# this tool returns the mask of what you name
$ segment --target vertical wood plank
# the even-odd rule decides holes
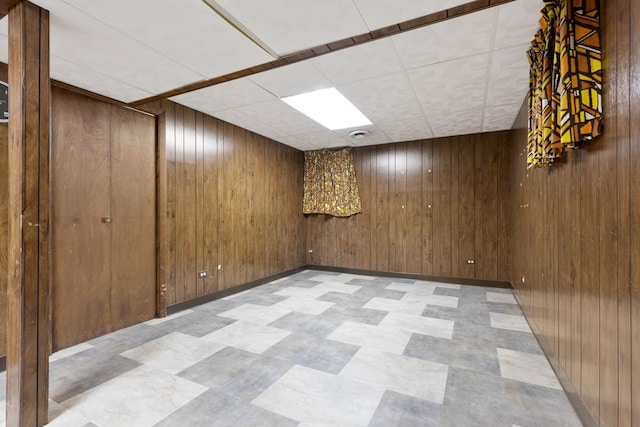
[[[460,277],[462,269],[462,262],[458,241],[459,243],[460,223],[459,219],[460,209],[460,193],[461,191],[459,183],[459,171],[461,167],[459,157],[460,144],[465,140],[465,137],[449,137],[451,149],[450,189],[451,193],[450,201],[451,229],[450,244],[451,250],[450,261],[451,269],[449,273],[450,277]]]
[[[599,334],[599,291],[598,287],[599,273],[599,262],[597,254],[599,253],[599,239],[598,194],[597,187],[598,176],[596,172],[598,167],[598,158],[595,148],[587,147],[578,151],[581,160],[587,173],[582,175],[581,186],[581,219],[582,223],[581,242],[581,267],[580,274],[582,286],[582,364],[581,368],[582,386],[582,395],[585,401],[590,408],[595,418],[599,420],[599,383],[600,379],[599,362],[600,357]]]
[[[434,232],[433,225],[433,206],[434,202],[433,175],[433,141],[423,141],[422,164],[422,187],[423,201],[422,205],[423,219],[423,231],[421,235],[423,244],[423,274],[430,275],[435,275],[434,270],[433,256],[434,250],[433,242],[434,242],[433,236]]]
[[[396,271],[403,272],[407,271],[407,143],[398,143],[395,148],[394,185],[395,183],[392,212],[394,212],[395,228],[395,235],[391,234],[391,246],[390,255],[394,261],[392,269]]]
[[[156,158],[156,255],[157,259],[156,266],[156,309],[155,313],[157,317],[163,317],[167,315],[168,262],[169,262],[167,249],[168,245],[167,239],[168,227],[167,192],[168,185],[167,180],[167,116],[166,112],[162,112],[156,119],[157,123]]]
[[[28,2],[20,2],[9,10],[9,84],[12,89],[9,93],[9,112],[11,119],[8,126],[8,162],[12,167],[9,172],[8,224],[9,228],[7,304],[7,377],[6,426],[40,426],[47,423],[50,338],[50,265],[49,216],[50,211],[49,188],[49,147],[50,109],[49,54],[49,13]]]
[[[632,425],[640,426],[640,362],[640,358],[636,356],[640,353],[640,267],[638,263],[640,256],[640,189],[639,185],[640,179],[640,150],[638,146],[638,141],[640,137],[640,95],[638,91],[637,83],[640,79],[640,31],[637,25],[630,26],[629,56],[632,60],[629,70],[630,93],[629,110],[630,159],[629,167],[630,175],[629,179],[631,193],[629,210],[630,216],[630,263],[631,269],[630,286],[631,324],[632,364],[631,368],[632,376],[631,402],[632,414]],[[631,23],[637,23],[640,18],[640,8],[637,1],[622,2],[628,9]]]
[[[247,282],[247,243],[248,237],[246,232],[247,222],[247,169],[246,164],[247,142],[247,137],[248,131],[234,126],[233,138],[234,140],[233,171],[234,177],[234,185],[232,186],[232,215],[234,219],[233,234],[234,248],[235,276],[232,285],[242,284]]]
[[[426,198],[422,187],[423,169],[423,156],[422,149],[425,142],[419,141],[407,143],[406,160],[406,195],[405,199],[407,215],[406,234],[407,244],[406,267],[406,271],[412,273],[421,274],[423,270],[423,241],[424,237],[423,222],[425,211],[423,207],[423,200]]]
[[[6,307],[7,285],[7,267],[8,245],[9,238],[8,233],[8,205],[5,201],[0,204],[0,323],[6,325],[7,305]],[[9,174],[8,155],[8,127],[6,123],[0,124],[0,200],[8,201],[8,178]],[[0,329],[0,354],[6,355],[6,327]],[[0,67],[0,78],[3,82],[8,80],[8,73],[7,66],[3,64]]]
[[[376,196],[376,269],[382,271],[389,271],[390,267],[390,256],[389,252],[390,244],[390,233],[389,229],[390,213],[390,205],[389,201],[390,197],[390,158],[391,154],[389,146],[379,146],[377,150]]]
[[[509,204],[511,201],[509,167],[509,143],[508,132],[500,132],[497,136],[497,194],[498,198],[497,227],[497,280],[504,281],[509,281],[510,258],[511,254],[509,244],[513,236],[509,227]]]
[[[204,115],[203,154],[203,198],[203,206],[204,262],[203,267],[208,271],[208,275],[205,281],[204,294],[208,295],[218,290],[218,272],[217,267],[219,255],[218,250],[218,224],[219,212],[218,207],[219,203],[218,182],[218,121],[210,116]]]
[[[458,180],[459,190],[458,194],[459,204],[457,219],[459,226],[458,238],[457,245],[459,249],[459,262],[458,269],[460,277],[474,277],[477,266],[473,264],[467,264],[467,259],[473,259],[476,257],[475,250],[476,230],[480,232],[477,227],[478,224],[475,218],[476,211],[475,198],[475,149],[476,145],[471,137],[460,137],[461,141],[459,147],[458,155],[459,161]]]
[[[482,163],[483,182],[482,183],[482,198],[481,202],[483,213],[482,227],[479,229],[482,234],[482,246],[476,250],[481,252],[483,257],[481,266],[481,272],[479,277],[486,279],[497,280],[498,276],[498,214],[499,210],[498,201],[498,148],[497,133],[486,135],[482,143],[483,152]]]
[[[167,241],[166,245],[167,261],[166,271],[167,283],[167,306],[177,302],[176,292],[177,278],[177,256],[178,252],[177,243],[177,152],[176,125],[176,119],[175,104],[166,102],[164,107],[166,120],[166,130],[167,182],[166,196],[167,198]]]
[[[616,29],[615,36],[608,31],[603,37],[605,52],[609,52],[609,76],[615,76],[616,85],[615,94],[616,100],[615,119],[617,159],[617,187],[616,200],[618,216],[617,248],[618,252],[617,266],[618,284],[617,290],[618,314],[618,426],[623,427],[631,427],[635,417],[636,426],[639,422],[640,414],[636,408],[640,405],[640,388],[635,388],[635,403],[632,398],[632,385],[633,371],[638,372],[637,357],[633,357],[633,349],[632,338],[633,324],[631,302],[632,278],[631,269],[635,270],[633,260],[637,260],[638,251],[632,259],[631,244],[631,232],[632,216],[635,211],[636,227],[638,214],[628,202],[638,197],[638,186],[631,181],[632,156],[630,135],[632,126],[631,103],[632,78],[631,73],[631,57],[635,58],[634,65],[636,79],[639,73],[637,44],[640,35],[636,27],[630,24],[640,18],[640,8],[630,0],[621,0],[604,3],[604,16],[608,16],[604,24]],[[636,93],[635,98],[635,122],[639,120],[637,105],[639,101]],[[638,151],[634,152],[637,168]],[[631,52],[632,46],[636,46],[635,53]],[[631,43],[631,30],[635,44]],[[638,135],[637,124],[633,132]],[[637,273],[634,282],[638,283]],[[638,336],[636,328],[636,346]],[[637,326],[637,315],[635,321]]]
[[[195,122],[195,223],[195,235],[196,239],[195,252],[196,257],[194,277],[196,278],[196,296],[200,296],[205,295],[206,278],[200,278],[198,272],[207,270],[204,259],[205,248],[204,245],[205,238],[204,227],[204,168],[205,162],[204,131],[204,114],[200,113],[196,113]]]
[[[176,217],[175,221],[176,225],[176,281],[175,285],[176,293],[176,302],[181,302],[185,300],[186,292],[186,235],[185,222],[191,218],[186,218],[185,205],[185,149],[186,147],[184,129],[184,114],[185,108],[177,104],[174,111],[175,117],[176,165]]]
[[[196,182],[196,148],[197,144],[196,131],[196,113],[193,109],[183,108],[183,117],[184,156],[183,165],[183,188],[184,193],[183,204],[184,214],[182,226],[184,231],[184,238],[183,242],[184,254],[184,299],[189,300],[197,297],[197,261],[196,257],[197,245],[197,236],[196,232],[197,216],[196,193],[197,189]]]

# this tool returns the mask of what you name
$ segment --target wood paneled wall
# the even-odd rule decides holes
[[[6,336],[7,312],[6,302],[7,294],[7,268],[8,246],[8,207],[7,203],[8,199],[8,124],[0,124],[0,325],[4,325],[0,329],[0,355],[6,355]],[[8,78],[8,70],[6,64],[0,63],[0,80],[7,82]]]
[[[310,215],[306,217],[307,249],[314,251],[307,254],[307,264],[379,271],[404,272],[434,276],[489,280],[507,280],[509,255],[507,242],[508,172],[507,158],[508,132],[489,133],[358,148],[353,149],[356,173],[362,202],[362,213],[348,218],[337,218],[324,215]],[[476,264],[467,264],[468,259],[473,259]]]
[[[515,141],[510,159],[512,170],[511,188],[513,196],[510,208],[514,231],[511,278],[519,300],[552,361],[569,380],[594,417],[603,426],[640,426],[640,291],[640,89],[640,27],[633,25],[640,21],[640,3],[635,0],[609,0],[601,3],[604,64],[604,135],[597,143],[567,154],[559,164],[547,169],[526,170],[525,162],[526,130],[514,132]],[[526,112],[522,111],[517,124],[526,127]]]
[[[160,135],[165,134],[164,153],[160,153],[160,165],[165,164],[166,170],[160,170],[160,182],[166,182],[165,190],[159,189],[160,211],[166,211],[166,221],[161,220],[161,248],[162,272],[167,305],[175,304],[266,277],[304,265],[304,220],[301,209],[302,200],[303,154],[299,151],[175,103],[163,102]],[[207,271],[207,278],[198,278],[199,271]]]

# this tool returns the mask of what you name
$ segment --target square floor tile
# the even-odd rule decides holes
[[[156,427],[173,427],[177,426],[200,427],[231,427],[250,426],[291,427],[297,426],[298,422],[239,399],[221,393],[215,390],[209,390],[194,399],[174,412],[166,418],[153,426]]]
[[[161,420],[174,411],[207,390],[206,387],[145,366],[141,366],[94,388],[63,402],[63,406],[103,426],[133,426],[152,425]]]
[[[329,302],[316,300],[300,299],[294,297],[290,297],[272,306],[284,310],[314,315],[321,314],[336,304]]]
[[[287,372],[294,364],[288,361],[269,357],[229,347],[220,351],[179,373],[178,376],[207,387],[221,394],[225,394],[244,401],[248,403]]]
[[[215,342],[227,346],[229,346],[259,354],[262,353],[278,342],[288,336],[291,332],[276,328],[262,325],[258,325],[241,321],[236,322],[203,337],[202,339]]]
[[[85,343],[81,343],[71,347],[66,348],[62,350],[57,351],[49,356],[49,362],[52,363],[58,360],[65,358],[92,348],[93,348],[92,344]]]
[[[391,312],[398,312],[416,315],[421,315],[427,304],[426,300],[411,298],[407,299],[405,294],[405,296],[399,300],[385,298],[375,297],[363,306],[365,308]]]
[[[251,304],[244,304],[230,310],[219,314],[219,316],[238,320],[259,325],[266,325],[279,318],[291,312],[292,311],[276,304],[271,306],[266,306]]]
[[[432,295],[435,290],[437,286],[434,284],[424,282],[420,284],[412,284],[392,282],[387,287],[387,289],[392,290],[401,291],[423,296],[428,296]]]
[[[453,321],[414,315],[404,313],[392,312],[387,315],[380,323],[380,325],[394,328],[406,330],[410,332],[442,338],[451,339],[453,334],[454,325]]]
[[[511,292],[507,293],[487,292],[487,302],[499,303],[514,304],[518,304],[515,298]]]
[[[50,397],[60,403],[74,396],[92,389],[110,380],[126,373],[140,366],[139,362],[95,348],[92,348],[59,360],[50,364]]]
[[[225,347],[224,345],[209,341],[200,339],[179,333],[172,333],[145,344],[120,354],[123,356],[137,361],[148,366],[173,374],[177,373],[185,369]]]
[[[353,322],[346,322],[327,337],[329,339],[354,345],[387,352],[397,354],[402,354],[408,342],[412,335],[409,331],[394,328],[364,324]]]
[[[362,382],[407,395],[438,403],[443,403],[447,379],[448,365],[370,349],[361,348],[340,373],[339,376]]]
[[[84,427],[92,424],[89,418],[72,410],[67,408],[60,404],[50,399],[49,401],[48,424],[45,424],[49,427]]]
[[[431,427],[441,427],[439,421],[442,410],[442,405],[387,390],[384,394],[382,399],[368,427],[406,427],[410,426]]]
[[[513,380],[561,390],[561,387],[554,373],[545,356],[536,354],[525,353],[501,348],[497,348],[498,359],[500,366],[501,376]]]
[[[359,347],[353,345],[326,339],[316,336],[299,333],[294,333],[273,346],[263,354],[266,356],[289,361],[298,365],[304,366],[325,372],[335,374],[339,373],[350,360],[357,351]]]
[[[491,327],[500,329],[504,329],[522,332],[526,332],[531,333],[531,330],[524,316],[506,314],[490,312],[489,314],[490,316]]]
[[[147,325],[154,326],[185,316],[194,312],[195,311],[191,310],[187,309],[188,310],[183,310],[164,317],[151,319],[145,322],[143,322]]]
[[[371,419],[384,393],[384,389],[304,367],[295,366],[254,400],[253,404],[284,416],[301,422],[307,425],[342,426],[367,426]]]

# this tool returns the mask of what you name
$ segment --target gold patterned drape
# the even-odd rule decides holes
[[[602,106],[602,57],[600,44],[599,13],[599,0],[545,0],[540,21],[541,27],[535,36],[528,54],[530,69],[530,84],[528,102],[529,124],[528,133],[527,162],[529,167],[549,166],[567,150],[579,148],[582,143],[593,140],[601,134]]]
[[[334,151],[325,149],[305,152],[303,210],[303,214],[319,213],[342,217],[350,216],[361,212],[361,203],[357,184],[352,152],[350,148]]]

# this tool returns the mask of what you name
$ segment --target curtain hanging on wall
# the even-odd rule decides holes
[[[527,162],[529,167],[549,166],[567,150],[579,148],[582,143],[593,140],[601,134],[602,106],[602,60],[599,31],[599,0],[545,0],[540,21],[541,27],[537,33],[527,54],[530,66],[530,85],[528,101],[529,124],[528,133]]]
[[[319,213],[342,217],[350,216],[361,212],[361,202],[357,184],[352,152],[349,147],[338,151],[324,150],[309,151],[305,152],[303,210],[303,214]]]

